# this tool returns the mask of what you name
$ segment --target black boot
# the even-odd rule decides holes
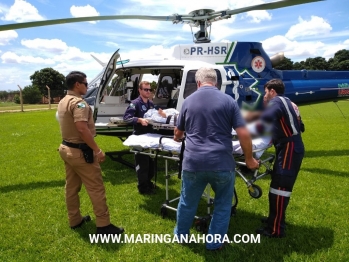
[[[121,234],[125,231],[123,230],[125,229],[117,227],[112,224],[107,225],[109,226],[101,227],[97,227],[97,230],[96,234],[109,234],[107,235],[111,234],[115,235],[116,234]]]

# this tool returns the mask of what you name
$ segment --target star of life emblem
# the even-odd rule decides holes
[[[252,60],[251,65],[252,69],[256,72],[258,73],[262,72],[265,68],[266,63],[265,62],[264,58],[260,56],[257,56]]]

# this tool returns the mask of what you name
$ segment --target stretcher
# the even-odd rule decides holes
[[[164,218],[167,214],[167,210],[178,211],[172,204],[179,200],[179,196],[171,199],[169,195],[169,180],[172,176],[181,175],[181,158],[183,155],[183,149],[185,145],[185,141],[181,142],[177,142],[173,140],[173,136],[164,136],[160,134],[152,133],[153,134],[132,135],[123,142],[124,145],[130,147],[130,153],[147,155],[154,159],[154,164],[155,184],[158,170],[157,165],[158,158],[165,159],[165,184],[166,198],[164,203],[161,207],[161,214]],[[271,169],[274,159],[274,155],[266,152],[267,149],[272,146],[270,137],[254,138],[252,142],[254,157],[260,161],[260,169],[253,171],[248,169],[244,161],[244,156],[239,141],[232,141],[233,149],[232,153],[236,163],[236,172],[243,180],[247,186],[249,195],[254,198],[260,198],[262,195],[262,189],[253,183],[271,173]],[[195,215],[195,226],[198,231],[206,232],[211,216],[211,208],[214,204],[214,198],[210,195],[211,189],[209,183],[202,196],[206,199],[207,209],[207,215],[199,217]],[[174,173],[170,174],[168,161],[174,161],[179,165],[178,173]],[[238,203],[238,198],[234,187],[234,196],[232,202],[231,215],[233,216],[236,212],[236,207]],[[156,123],[152,126],[156,129],[173,129],[173,126],[165,124]]]

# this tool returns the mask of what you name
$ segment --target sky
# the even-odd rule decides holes
[[[17,84],[23,88],[31,84],[30,77],[34,72],[50,66],[64,75],[75,69],[87,73],[87,80],[92,80],[103,67],[92,58],[91,54],[106,64],[114,52],[118,49],[122,59],[157,58],[165,58],[170,56],[173,47],[178,44],[193,44],[190,26],[171,22],[132,20],[112,20],[110,21],[84,22],[5,31],[0,31],[0,91],[18,90]],[[318,56],[332,58],[337,50],[349,49],[349,0],[327,0],[325,1],[266,11],[256,11],[244,13],[233,16],[229,19],[213,23],[211,38],[213,42],[251,41],[262,42],[264,49],[270,56],[279,52],[284,52],[285,56],[295,62]],[[113,15],[146,15],[163,16],[188,13],[201,8],[212,9],[216,11],[239,8],[274,1],[266,0],[222,0],[216,1],[206,0],[70,0],[1,0],[0,5],[0,25],[24,22],[86,16]],[[193,28],[194,34],[198,28]]]

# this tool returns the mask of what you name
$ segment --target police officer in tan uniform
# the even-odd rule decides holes
[[[60,102],[58,106],[58,114],[61,132],[63,140],[59,148],[59,153],[65,164],[66,176],[66,183],[65,190],[66,202],[70,227],[74,229],[81,227],[84,223],[91,220],[90,216],[81,216],[80,209],[79,192],[83,183],[91,200],[96,218],[97,234],[121,234],[125,229],[117,227],[110,223],[110,219],[102,177],[100,163],[105,161],[105,155],[93,139],[96,134],[93,118],[93,113],[91,109],[81,96],[86,93],[88,84],[84,73],[77,71],[73,71],[66,76],[66,82],[68,89],[67,94]]]

